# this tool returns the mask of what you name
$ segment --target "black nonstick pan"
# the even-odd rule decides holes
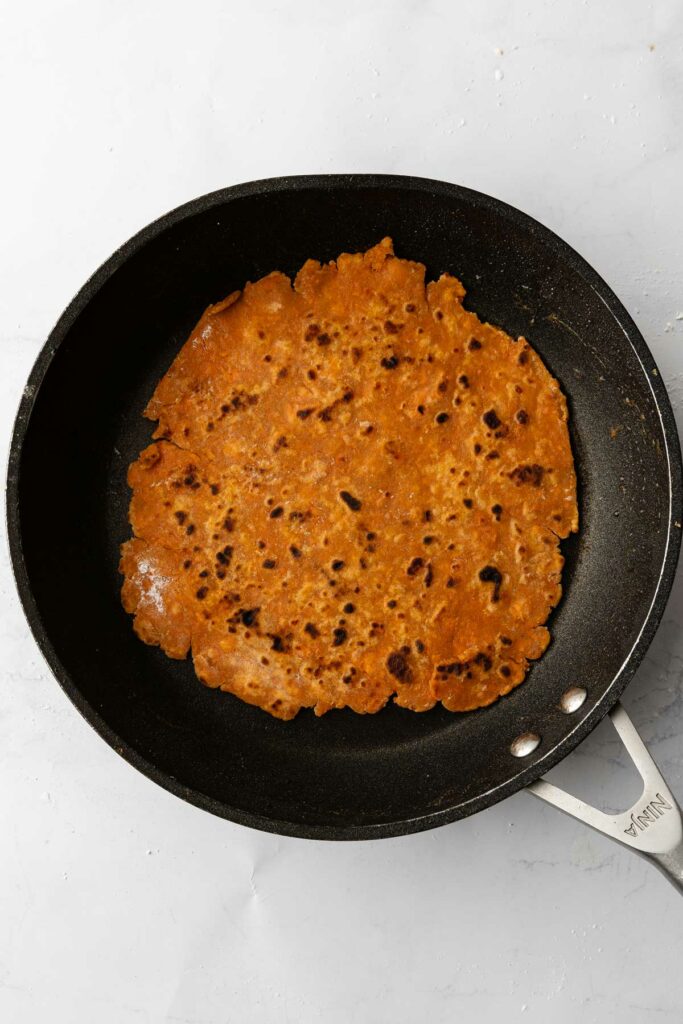
[[[229,188],[193,201],[151,224],[115,253],[82,289],[59,320],[35,364],[22,399],[12,441],[8,481],[8,528],[16,581],[31,628],[54,673],[76,707],[113,748],[152,780],[200,807],[244,825],[295,836],[324,839],[373,839],[423,830],[472,814],[533,783],[535,791],[657,860],[659,866],[683,879],[679,809],[621,710],[614,721],[647,778],[639,806],[608,821],[538,779],[573,749],[617,702],[654,636],[673,580],[680,542],[682,507],[680,450],[671,407],[653,358],[635,325],[608,286],[566,243],[524,214],[483,194],[449,184],[408,177],[347,175],[272,179]],[[565,545],[564,598],[550,621],[553,643],[522,686],[488,709],[461,715],[436,708],[420,715],[392,706],[371,717],[338,710],[317,720],[309,711],[286,723],[198,683],[189,661],[175,663],[137,639],[119,600],[118,547],[128,535],[126,468],[150,439],[151,425],[140,415],[148,398],[206,305],[276,268],[293,274],[308,257],[324,260],[368,247],[391,234],[398,255],[425,262],[430,279],[447,270],[462,278],[478,315],[532,341],[569,398],[571,435],[579,475],[581,531]]]

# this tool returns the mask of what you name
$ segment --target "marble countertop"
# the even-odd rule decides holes
[[[683,414],[683,8],[676,0],[457,4],[436,0],[333,4],[252,0],[250,4],[40,0],[5,6],[0,31],[0,95],[4,148],[0,169],[0,414],[3,453],[26,375],[55,319],[84,280],[120,243],[153,218],[191,197],[234,182],[287,173],[369,171],[408,173],[455,181],[498,196],[538,218],[580,251],[610,283],[632,313],[655,355],[680,419]],[[452,1022],[602,1022],[679,1024],[683,1013],[683,901],[648,864],[523,793],[454,826],[406,838],[357,844],[310,843],[262,834],[213,818],[154,786],[114,754],[81,719],[47,671],[21,613],[3,547],[0,568],[0,1019],[11,1024],[155,1024]],[[624,702],[679,798],[683,798],[683,580],[679,574],[662,626]],[[637,786],[607,722],[553,773],[565,786],[609,806],[636,795]]]

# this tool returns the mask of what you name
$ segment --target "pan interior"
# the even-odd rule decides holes
[[[229,817],[299,834],[358,835],[410,831],[431,815],[453,818],[490,803],[518,784],[520,766],[507,749],[514,736],[531,728],[543,737],[531,761],[537,763],[602,703],[630,655],[651,606],[665,561],[670,522],[670,473],[667,443],[645,367],[596,286],[596,279],[565,245],[527,219],[469,190],[397,180],[320,180],[264,185],[209,196],[139,236],[83,290],[58,326],[33,378],[47,371],[17,433],[25,433],[19,454],[16,516],[27,577],[33,596],[32,627],[67,688],[88,716],[104,722],[110,742],[123,741],[132,760],[167,787]],[[126,469],[151,436],[151,425],[140,416],[147,399],[206,305],[276,268],[294,274],[308,256],[323,260],[368,247],[389,233],[398,255],[425,262],[430,278],[447,270],[464,280],[468,304],[483,318],[530,339],[569,396],[572,440],[579,475],[581,532],[565,544],[565,595],[550,624],[554,642],[521,687],[489,709],[458,716],[437,708],[421,716],[392,706],[373,717],[335,711],[320,719],[305,711],[289,724],[197,683],[190,661],[174,662],[138,641],[119,602],[118,547],[128,535]],[[588,688],[589,698],[579,713],[569,719],[555,709],[562,691],[575,682]],[[15,541],[15,557],[21,587],[23,569]]]

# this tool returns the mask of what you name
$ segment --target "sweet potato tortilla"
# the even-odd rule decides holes
[[[395,257],[388,237],[365,253],[344,254],[329,264],[307,261],[294,281],[276,271],[207,309],[151,398],[144,415],[158,422],[153,441],[129,468],[133,537],[122,546],[123,604],[139,637],[179,660],[191,652],[201,682],[231,693],[283,720],[310,706],[318,716],[335,707],[375,713],[392,698],[402,707],[423,712],[439,702],[454,712],[487,705],[522,682],[530,664],[549,644],[548,615],[561,596],[561,539],[577,529],[576,485],[564,395],[530,344],[480,320],[463,306],[464,287],[448,273],[425,286],[425,266]]]

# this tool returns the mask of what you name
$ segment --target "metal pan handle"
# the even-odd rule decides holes
[[[599,810],[543,779],[530,784],[527,789],[536,796],[653,862],[683,896],[683,822],[679,806],[635,727],[623,707],[618,703],[610,713],[612,723],[641,777],[644,785],[642,795],[630,809],[613,816]]]

